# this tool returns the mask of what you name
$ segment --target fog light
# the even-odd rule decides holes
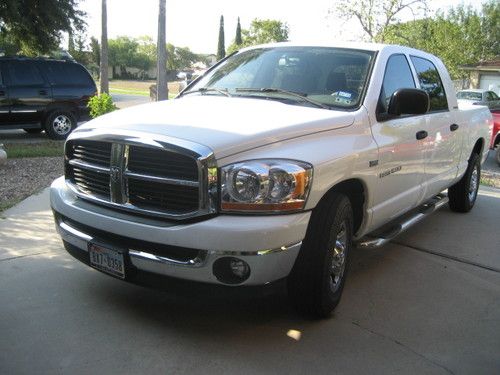
[[[217,279],[223,283],[228,284],[238,284],[243,282],[249,278],[250,274],[250,268],[248,264],[243,260],[237,258],[231,257],[224,257],[216,260],[213,265],[213,272]]]

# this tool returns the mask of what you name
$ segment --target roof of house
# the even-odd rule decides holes
[[[497,56],[497,57],[491,60],[485,61],[481,61],[475,64],[467,64],[459,67],[462,69],[467,70],[493,70],[500,71],[500,56]]]

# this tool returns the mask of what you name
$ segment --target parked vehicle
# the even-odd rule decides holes
[[[492,113],[494,125],[493,127],[491,139],[490,144],[490,149],[495,150],[495,159],[500,166],[500,111],[494,111]]]
[[[495,92],[481,89],[470,89],[468,90],[462,90],[457,92],[457,98],[459,102],[466,102],[471,103],[477,105],[482,105],[486,106],[491,110],[500,110],[500,99]]]
[[[88,71],[81,65],[75,62],[49,59],[16,57],[0,57],[0,130],[13,129],[23,129],[28,133],[38,133],[44,130],[51,139],[65,139],[76,127],[78,121],[88,119],[89,112],[87,107],[88,99],[97,93],[96,85]]]
[[[51,185],[51,203],[57,227],[67,251],[90,266],[126,281],[157,286],[167,285],[175,278],[230,287],[270,286],[286,280],[290,298],[299,310],[315,316],[327,316],[339,302],[345,282],[352,247],[379,247],[448,201],[453,211],[468,212],[475,204],[479,185],[481,166],[487,155],[491,113],[486,107],[474,106],[458,109],[454,88],[446,68],[438,58],[418,50],[392,45],[359,44],[318,46],[280,43],[244,49],[222,61],[183,91],[177,99],[130,108],[99,117],[72,132],[65,145],[66,174]]]

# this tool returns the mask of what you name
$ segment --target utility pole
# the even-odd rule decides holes
[[[108,68],[108,48],[107,25],[107,7],[106,0],[102,0],[102,14],[101,19],[102,23],[101,42],[101,47],[100,70],[100,93],[109,93]]]
[[[157,96],[156,100],[159,101],[168,99],[168,89],[166,64],[167,64],[166,36],[166,0],[159,0],[158,30],[157,51]]]

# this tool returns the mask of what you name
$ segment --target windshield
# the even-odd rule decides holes
[[[473,100],[479,100],[479,102],[482,98],[482,94],[479,92],[463,91],[461,91],[457,93],[457,97],[458,99]]]
[[[366,84],[368,72],[374,53],[367,51],[317,47],[277,47],[275,48],[260,48],[242,52],[231,56],[184,93],[195,92],[201,95],[221,95],[221,90],[234,97],[258,97],[283,101],[287,103],[294,104],[327,108],[331,107],[350,108],[358,107]]]

